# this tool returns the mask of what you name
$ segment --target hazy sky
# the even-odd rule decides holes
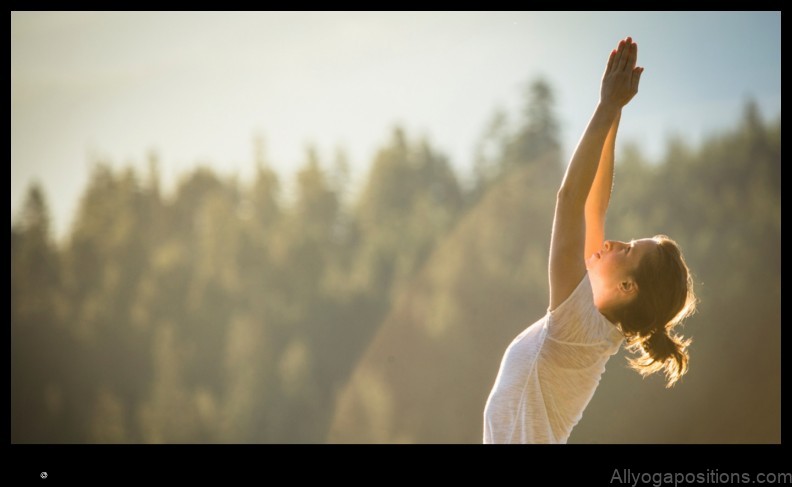
[[[600,77],[608,54],[620,38],[630,35],[639,43],[639,65],[645,66],[640,92],[624,113],[619,139],[639,142],[648,158],[659,158],[668,135],[680,133],[696,143],[702,136],[734,125],[747,99],[756,99],[765,118],[780,117],[781,93],[780,12],[580,12],[228,12],[12,12],[11,19],[11,207],[12,223],[32,180],[43,184],[58,235],[65,231],[88,180],[91,160],[101,157],[120,167],[131,164],[145,171],[148,151],[157,151],[165,190],[198,163],[210,165],[219,173],[249,177],[253,172],[253,136],[264,136],[267,159],[288,187],[296,168],[304,163],[306,143],[315,143],[324,166],[329,167],[338,146],[346,149],[354,181],[362,180],[377,149],[389,139],[393,125],[402,124],[409,137],[426,136],[436,149],[447,155],[461,177],[468,177],[476,142],[497,106],[518,117],[526,84],[541,75],[554,86],[566,157],[571,153],[597,101]]]

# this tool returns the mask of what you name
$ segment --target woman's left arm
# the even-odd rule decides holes
[[[604,241],[604,231],[607,211],[613,186],[615,142],[621,115],[621,110],[619,110],[610,128],[603,147],[596,175],[585,204],[585,247],[584,258],[587,258],[601,249]]]

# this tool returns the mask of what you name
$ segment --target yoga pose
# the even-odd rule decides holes
[[[604,241],[604,224],[612,186],[615,140],[622,109],[635,95],[644,69],[637,66],[637,44],[628,36],[611,52],[601,81],[600,100],[572,157],[558,192],[551,238],[549,265],[550,302],[547,314],[517,336],[506,350],[484,412],[484,443],[565,443],[593,395],[608,360],[625,342],[627,349],[639,355],[630,360],[631,366],[644,376],[663,370],[670,388],[687,370],[689,340],[673,334],[673,328],[695,311],[696,302],[689,270],[676,243],[663,235],[628,242]]]

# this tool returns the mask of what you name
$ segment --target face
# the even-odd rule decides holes
[[[655,251],[659,244],[653,239],[647,238],[629,242],[611,241],[605,241],[602,248],[587,259],[586,263],[595,297],[595,303],[600,310],[623,302],[632,298],[638,290],[633,278],[635,272],[644,256]]]

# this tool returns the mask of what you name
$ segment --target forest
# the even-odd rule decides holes
[[[72,225],[63,239],[53,238],[47,194],[33,183],[11,228],[11,443],[481,443],[484,405],[510,339],[545,313],[548,304],[547,261],[555,196],[566,165],[561,144],[552,86],[539,78],[528,85],[521,108],[495,114],[478,141],[472,176],[462,178],[440,148],[398,126],[370,163],[362,187],[352,192],[343,150],[327,158],[309,145],[290,196],[264,153],[255,156],[256,177],[249,179],[219,174],[204,166],[182,175],[173,192],[161,189],[158,156],[150,154],[147,172],[96,160]],[[569,443],[781,443],[781,169],[780,118],[766,121],[750,99],[730,128],[692,145],[682,134],[669,137],[660,160],[648,160],[636,144],[621,140],[617,149],[615,184],[606,230],[607,238],[623,240],[665,234],[678,241],[694,274],[700,308],[680,332],[692,338],[690,372],[670,390],[659,375],[643,379],[629,368],[625,350],[611,358],[598,389]]]

